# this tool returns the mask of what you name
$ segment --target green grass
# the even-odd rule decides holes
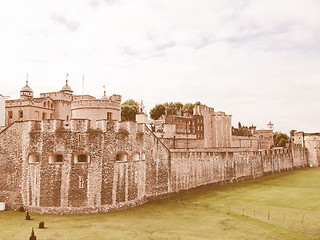
[[[26,214],[13,211],[0,212],[0,240],[28,239],[33,226],[38,240],[87,239],[97,240],[108,239],[320,239],[320,216],[320,168],[306,168],[294,171],[214,188],[215,189],[179,196],[172,201],[166,200],[155,201],[132,209],[110,213],[83,215],[43,215],[31,213],[33,220],[29,221],[24,220]],[[209,203],[210,207],[191,204],[185,204],[194,202]],[[38,229],[38,224],[41,220],[45,222],[46,229]],[[266,217],[270,211],[270,220]],[[231,206],[231,210],[229,214],[229,206]],[[302,215],[305,215],[302,223]],[[216,204],[221,204],[220,208]]]

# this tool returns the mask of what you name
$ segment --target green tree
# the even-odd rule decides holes
[[[139,106],[137,102],[132,99],[130,99],[122,103],[121,108],[121,121],[130,121],[135,122],[135,117],[136,115],[139,111]]]
[[[275,132],[273,136],[274,138],[274,142],[276,147],[285,147],[287,143],[291,142],[290,141],[290,137],[287,134],[279,132]]]
[[[290,131],[290,135],[292,138],[297,131],[293,129],[293,130]]]
[[[166,108],[169,107],[173,108],[172,109],[173,116],[174,115],[179,115],[180,111],[180,109],[182,109],[184,105],[180,102],[167,102],[163,104]]]
[[[165,115],[166,106],[165,108],[164,104],[157,104],[155,107],[150,110],[150,115],[151,119],[156,120],[160,118],[161,116]]]

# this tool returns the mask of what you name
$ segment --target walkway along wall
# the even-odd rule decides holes
[[[265,174],[274,173],[306,165],[307,159],[303,154],[302,147],[292,146],[288,149],[266,150],[261,151],[213,150],[170,150],[143,124],[102,120],[97,121],[97,128],[91,129],[90,120],[80,119],[72,119],[70,128],[66,128],[62,120],[47,120],[41,121],[15,122],[0,133],[0,202],[5,202],[7,207],[14,208],[22,206],[31,211],[37,212],[63,214],[103,212],[136,206],[149,200],[163,197],[180,191],[216,183],[227,183],[243,179],[259,177]]]

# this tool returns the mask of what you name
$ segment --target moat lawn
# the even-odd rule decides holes
[[[38,240],[70,240],[135,239],[279,239],[320,239],[320,168],[306,168],[293,171],[228,185],[201,192],[184,195],[168,200],[162,200],[151,202],[135,208],[111,213],[85,215],[43,215],[31,213],[32,221],[25,221],[25,213],[10,211],[0,212],[0,240],[28,240],[33,226]],[[37,229],[40,221],[45,221],[46,229]]]

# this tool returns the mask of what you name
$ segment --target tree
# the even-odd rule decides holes
[[[158,119],[162,116],[165,115],[166,106],[165,108],[164,104],[157,104],[155,107],[150,110],[150,116],[153,120],[157,120]]]
[[[184,105],[180,102],[167,102],[163,104],[166,108],[169,107],[173,108],[172,109],[173,116],[174,115],[179,115],[180,111],[180,109],[182,109]]]
[[[139,106],[137,102],[132,99],[130,99],[122,103],[121,108],[121,121],[130,121],[135,122],[135,117],[136,115],[139,111]]]
[[[293,129],[293,130],[290,131],[290,135],[292,138],[297,131]]]
[[[186,103],[185,105],[184,103],[183,110],[187,111],[190,115],[193,115],[193,109],[195,105],[195,104],[190,103]]]
[[[275,132],[273,136],[274,138],[274,142],[276,147],[285,147],[287,143],[291,142],[290,141],[290,137],[287,134],[279,132]]]

